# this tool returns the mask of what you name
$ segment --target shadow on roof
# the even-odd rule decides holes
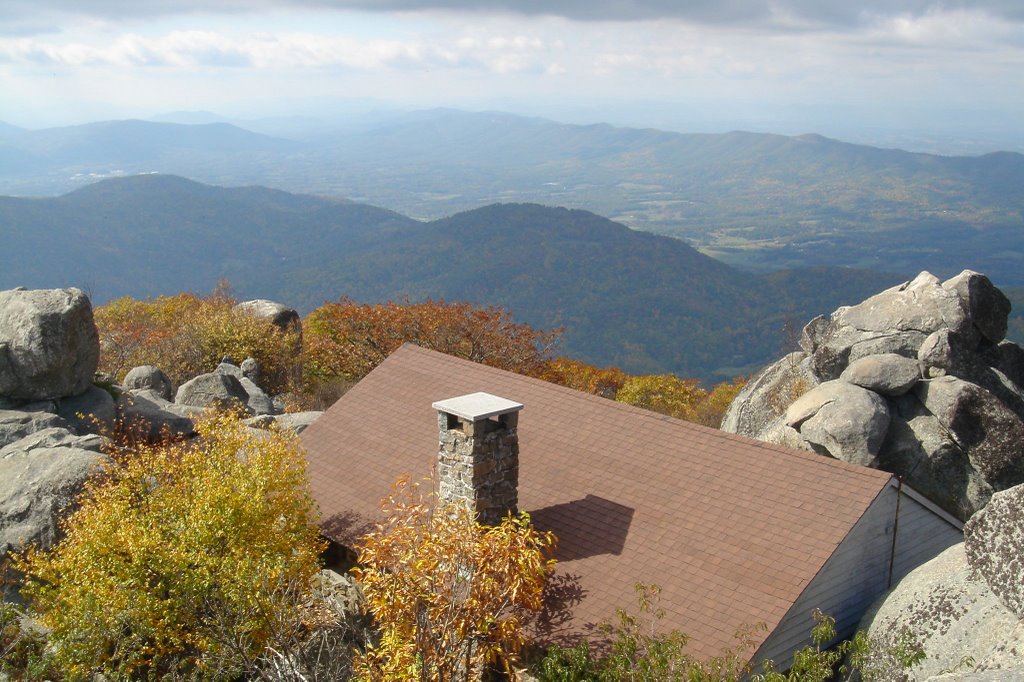
[[[350,548],[354,546],[356,540],[372,530],[374,526],[370,519],[353,512],[344,512],[332,516],[321,521],[320,525],[322,533],[333,541]]]
[[[554,532],[559,541],[555,554],[556,559],[562,563],[598,555],[617,555],[621,553],[633,519],[635,509],[589,493],[584,498],[543,508],[530,512],[531,520],[538,530]]]

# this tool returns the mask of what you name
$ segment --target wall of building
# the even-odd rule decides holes
[[[839,638],[847,638],[855,632],[862,616],[875,600],[912,570],[950,546],[963,540],[962,527],[957,521],[906,487],[900,490],[895,480],[879,495],[787,614],[757,652],[755,661],[772,659],[782,668],[788,667],[794,651],[809,643],[809,633],[814,624],[812,612],[815,607],[835,618]],[[896,535],[895,556],[893,541],[894,531]]]

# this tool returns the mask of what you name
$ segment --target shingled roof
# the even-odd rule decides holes
[[[438,434],[435,401],[482,390],[526,405],[519,417],[520,469],[519,508],[530,513],[536,526],[557,534],[559,571],[577,580],[583,595],[566,626],[568,632],[582,632],[613,615],[615,608],[635,605],[634,583],[641,582],[662,586],[663,625],[689,634],[691,654],[711,657],[734,645],[739,626],[765,623],[771,632],[891,479],[889,474],[695,425],[538,380],[458,359],[406,344],[363,379],[302,434],[314,496],[319,503],[324,533],[344,545],[377,517],[379,502],[399,475],[428,476],[436,459]]]

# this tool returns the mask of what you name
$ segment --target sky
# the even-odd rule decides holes
[[[115,118],[148,117],[171,111],[210,111],[237,118],[296,115],[329,117],[351,109],[455,107],[474,110],[497,109],[582,123],[603,121],[690,131],[760,130],[792,134],[818,132],[856,141],[916,138],[919,144],[961,144],[1024,149],[1024,0],[520,0],[0,0],[0,121],[33,128]]]

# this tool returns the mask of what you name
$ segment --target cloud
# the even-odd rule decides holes
[[[552,69],[551,56],[561,48],[549,46],[541,37],[525,34],[507,35],[495,34],[431,40],[420,38],[404,40],[356,38],[311,32],[262,33],[234,35],[213,31],[188,30],[171,32],[157,36],[146,36],[130,33],[102,43],[65,42],[35,38],[0,38],[0,62],[47,66],[82,67],[104,66],[124,68],[166,67],[178,69],[237,68],[286,71],[291,69],[338,68],[371,72],[384,69],[474,68],[498,74],[558,72],[560,67]]]
[[[811,26],[851,27],[872,24],[880,18],[902,16],[916,17],[944,11],[971,10],[1014,22],[1024,21],[1024,4],[1016,0],[822,0],[42,0],[6,0],[5,12],[9,17],[28,16],[48,11],[113,19],[138,18],[198,13],[209,14],[259,13],[264,11],[298,9],[356,10],[368,12],[413,12],[443,10],[461,12],[559,16],[582,21],[628,21],[673,18],[697,23],[742,26],[806,27]]]

